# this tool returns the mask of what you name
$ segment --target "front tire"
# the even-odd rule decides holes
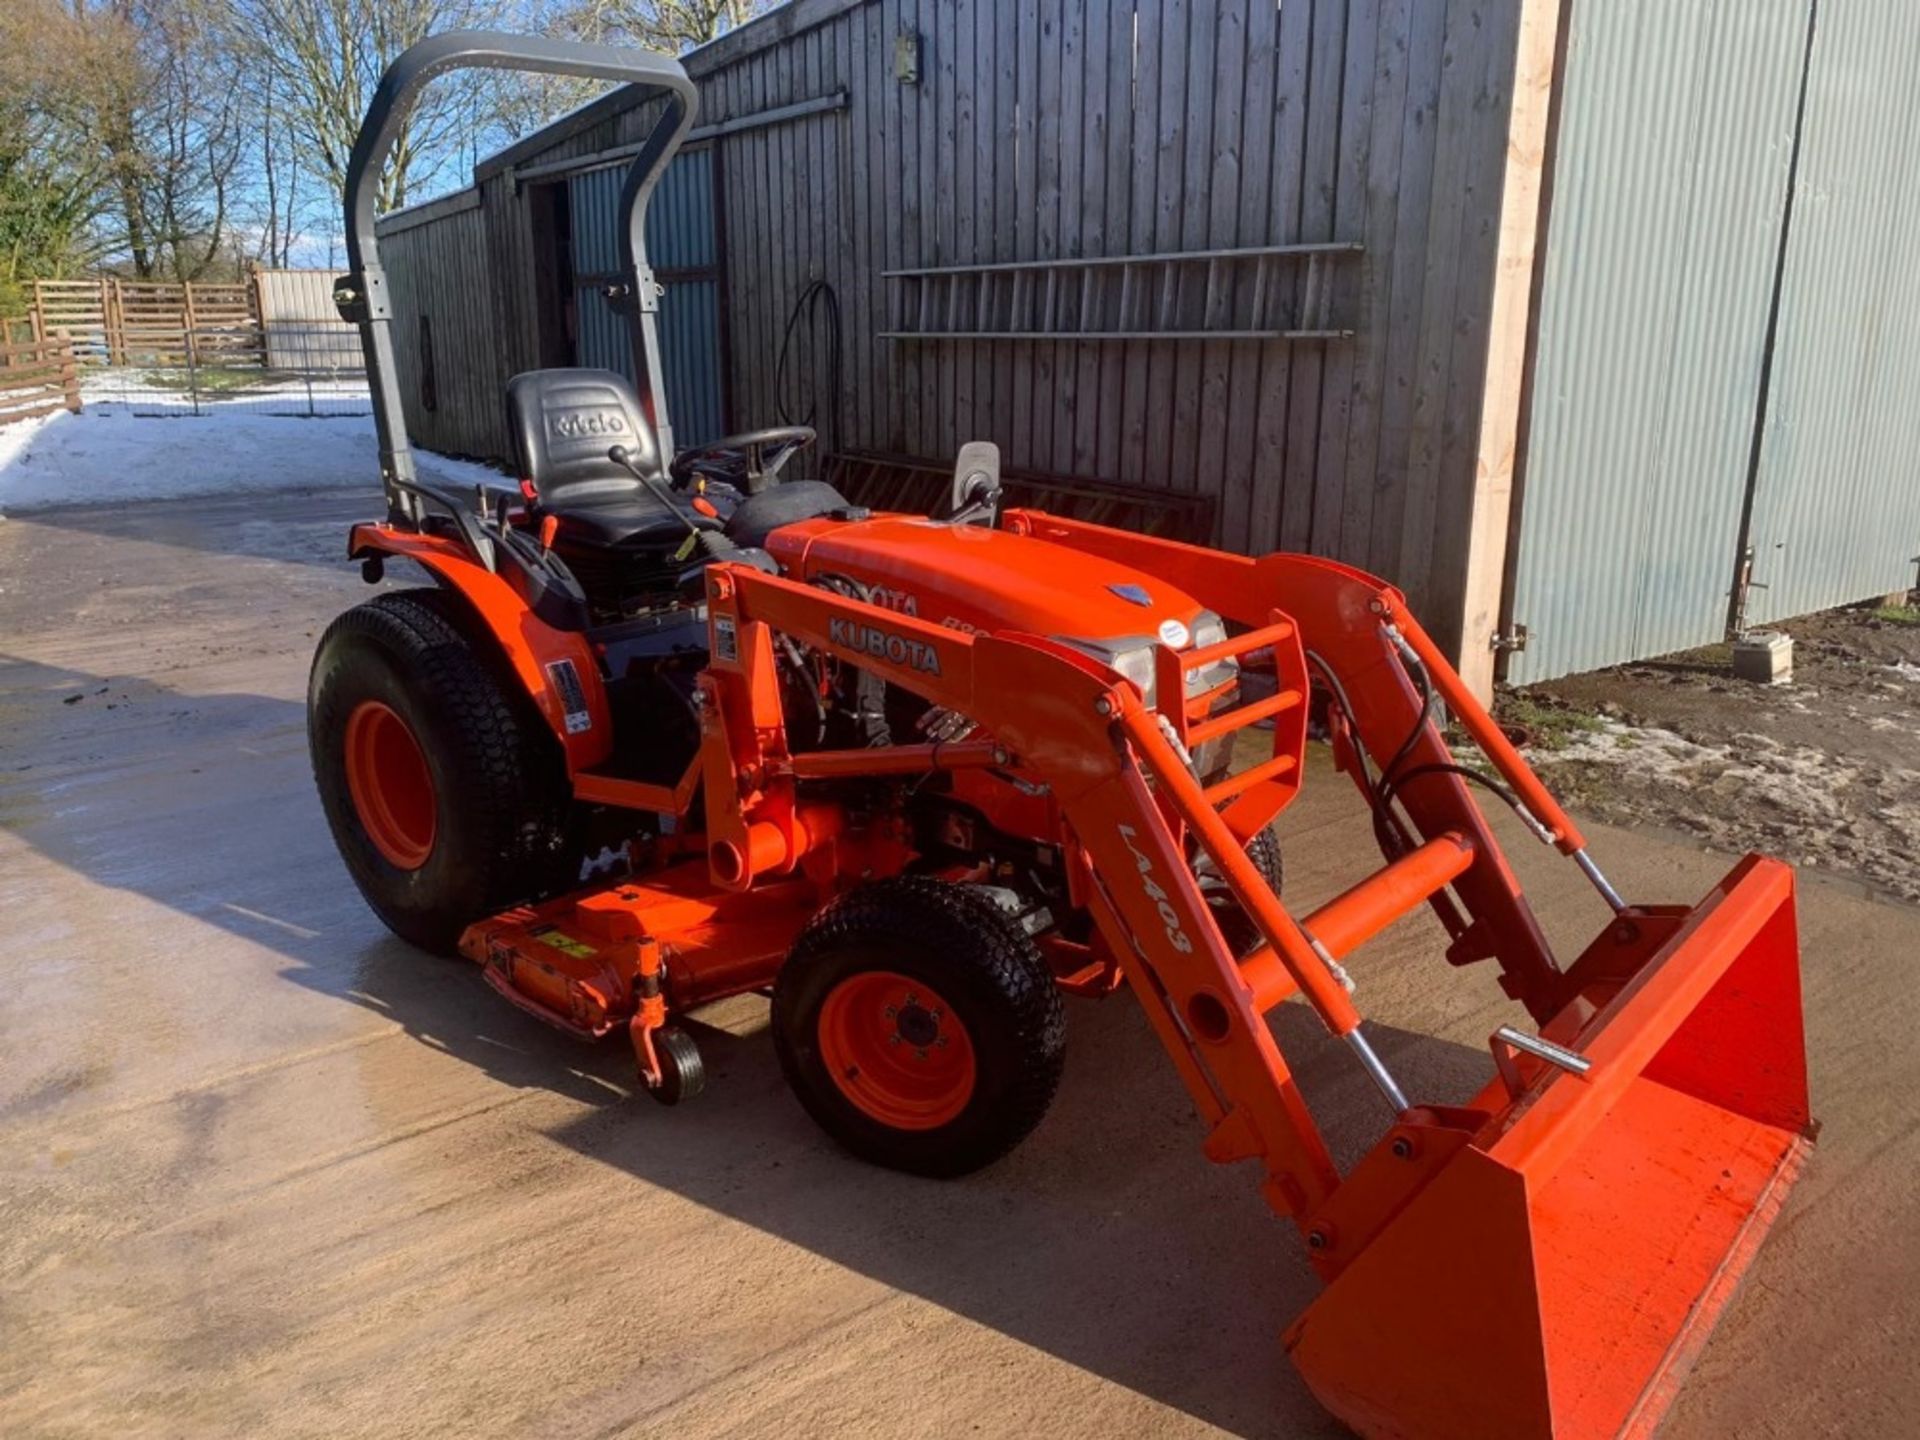
[[[899,877],[862,886],[837,899],[802,931],[775,983],[771,1023],[779,1061],[795,1094],[816,1122],[849,1152],[876,1165],[926,1176],[953,1177],[979,1169],[1006,1154],[1040,1122],[1057,1088],[1064,1063],[1065,1016],[1058,988],[1030,936],[988,896],[966,887],[924,877]]]
[[[337,617],[322,637],[311,672],[308,697],[309,745],[316,782],[340,855],[369,905],[397,935],[428,950],[450,954],[466,925],[539,894],[563,877],[568,796],[558,747],[527,701],[508,692],[458,600],[436,588],[386,593]]]
[[[1263,939],[1258,929],[1219,874],[1211,859],[1203,854],[1197,867],[1202,892],[1230,951],[1242,960],[1261,944]],[[1283,892],[1284,872],[1280,843],[1270,825],[1254,835],[1245,845],[1247,855],[1277,898]]]

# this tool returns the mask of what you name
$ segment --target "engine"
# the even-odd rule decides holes
[[[1157,705],[1157,649],[1205,647],[1227,638],[1222,619],[1167,583],[1113,563],[1008,531],[907,517],[823,515],[771,529],[763,552],[782,573],[869,604],[968,633],[1030,633],[1071,645],[1130,681]],[[835,798],[851,813],[904,813],[913,827],[916,850],[934,864],[971,868],[1030,907],[1062,906],[1065,885],[1049,798],[1022,792],[1010,776],[975,771],[933,773],[910,781],[857,779],[831,782]],[[596,633],[605,658],[615,722],[615,767],[624,776],[670,786],[684,773],[700,742],[694,696],[708,641],[705,608],[692,600],[621,622]],[[976,733],[972,719],[937,707],[849,661],[782,635],[776,656],[788,746],[793,753],[962,740]],[[1241,673],[1230,657],[1186,673],[1188,715],[1216,712],[1238,703]],[[1195,772],[1209,784],[1229,768],[1228,741],[1214,741],[1192,756]]]

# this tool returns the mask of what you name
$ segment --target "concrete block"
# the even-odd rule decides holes
[[[1734,642],[1732,653],[1732,667],[1735,677],[1757,684],[1786,684],[1791,682],[1793,643],[1791,637],[1781,632],[1754,631]]]

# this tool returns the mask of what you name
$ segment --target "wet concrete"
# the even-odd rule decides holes
[[[503,1005],[464,964],[421,956],[380,929],[334,857],[308,777],[301,701],[311,646],[329,617],[367,592],[341,556],[345,525],[375,504],[341,493],[47,513],[0,523],[0,1147],[0,1433],[384,1435],[465,1431],[558,1435],[1336,1434],[1279,1354],[1277,1332],[1315,1293],[1293,1233],[1266,1213],[1247,1169],[1208,1166],[1188,1104],[1130,1001],[1071,1004],[1069,1075],[1049,1119],[1012,1158],[962,1183],[921,1182],[857,1166],[827,1145],[783,1088],[755,998],[720,1007],[700,1034],[714,1082],[699,1102],[670,1112],[635,1094],[621,1045],[586,1050]],[[1662,1433],[1678,1437],[1903,1434],[1920,1402],[1920,1143],[1916,1130],[1919,914],[1814,882],[1803,893],[1806,987],[1822,1146]],[[1485,970],[1447,971],[1423,921],[1376,940],[1356,965],[1378,1048],[1421,1098],[1463,1097],[1490,1072],[1483,1038],[1507,1013]],[[1367,832],[1349,792],[1322,770],[1287,821],[1289,894],[1323,899],[1368,865]],[[1344,1056],[1283,1010],[1280,1033],[1338,1153],[1350,1158],[1379,1131],[1378,1101]],[[1594,846],[1626,889],[1647,898],[1695,899],[1727,866],[1724,858],[1626,832],[1599,831]],[[1518,844],[1514,856],[1556,941],[1575,947],[1604,917],[1571,868]]]

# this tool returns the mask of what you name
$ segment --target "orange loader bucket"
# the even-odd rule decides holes
[[[1406,1196],[1405,1166],[1426,1166],[1427,1178],[1391,1216],[1375,1216],[1351,1255],[1333,1224],[1308,1233],[1329,1287],[1289,1330],[1284,1343],[1317,1399],[1362,1436],[1574,1439],[1651,1434],[1781,1205],[1811,1142],[1792,871],[1778,862],[1750,855],[1698,906],[1626,910],[1568,973],[1570,1001],[1540,1036],[1565,1053],[1543,1059],[1495,1040],[1503,1074],[1467,1109],[1411,1111],[1352,1177],[1401,1167],[1398,1183],[1373,1190]]]

